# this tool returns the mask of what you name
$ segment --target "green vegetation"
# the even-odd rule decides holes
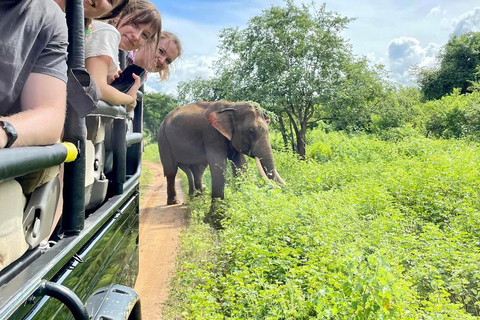
[[[142,160],[145,161],[160,163],[160,159],[158,150],[158,146],[156,143],[152,143],[150,144],[145,144],[144,149],[142,156]]]
[[[183,236],[177,271],[165,312],[167,319],[480,319],[480,85],[478,75],[480,33],[453,36],[438,56],[440,64],[436,69],[416,71],[420,89],[393,84],[382,66],[372,66],[365,57],[355,57],[342,34],[351,19],[312,5],[296,5],[290,0],[286,0],[284,6],[273,6],[250,20],[245,29],[234,28],[222,30],[219,37],[221,57],[215,66],[215,78],[189,80],[178,87],[181,104],[199,100],[253,100],[267,110],[272,120],[270,128],[276,166],[287,186],[273,187],[263,181],[252,165],[240,178],[228,180],[226,199],[218,205],[225,212],[224,230],[215,231],[201,221],[210,207],[209,194],[189,200],[191,223]],[[168,112],[176,101],[161,98],[152,104],[151,112]],[[162,116],[154,116],[150,130],[155,132]],[[209,186],[208,172],[204,181]]]
[[[328,133],[317,129],[309,137],[311,160],[298,161],[294,155],[280,152],[276,154],[277,168],[287,183],[285,187],[273,188],[262,182],[252,165],[245,176],[230,182],[223,205],[227,216],[224,230],[216,234],[200,221],[207,210],[210,202],[200,197],[191,201],[192,223],[182,240],[182,252],[169,306],[169,319],[472,319],[480,317],[480,193],[480,144],[463,141],[450,141],[413,137],[396,142],[386,142],[367,135],[350,136],[340,132]]]
[[[143,106],[144,116],[143,114],[144,124],[144,134],[146,133],[149,138],[149,142],[156,142],[156,137],[157,131],[162,121],[169,112],[173,109],[178,106],[177,100],[173,98],[168,95],[160,93],[149,93],[144,96]]]
[[[478,76],[480,60],[479,52],[480,46],[480,32],[470,32],[459,35],[453,35],[437,56],[440,65],[433,68],[416,68],[418,82],[425,99],[428,100],[439,99],[445,95],[452,93],[455,88],[459,88],[463,94],[471,91],[471,81],[478,81]]]

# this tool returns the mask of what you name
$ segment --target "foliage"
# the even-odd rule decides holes
[[[304,155],[305,147],[304,138],[309,121],[314,121],[315,108],[328,103],[341,84],[343,66],[347,64],[351,56],[350,47],[342,37],[341,33],[352,19],[342,17],[334,12],[327,11],[324,4],[318,9],[311,5],[295,5],[292,0],[287,0],[284,7],[275,6],[263,11],[261,15],[252,18],[245,29],[231,28],[222,30],[219,37],[221,57],[216,65],[218,77],[210,80],[197,79],[180,87],[180,97],[185,100],[196,98],[206,99],[249,100],[256,101],[266,108],[274,112],[280,117],[288,117],[296,140],[296,148],[300,155]]]
[[[161,123],[167,114],[176,107],[178,106],[178,102],[173,98],[167,94],[159,93],[147,93],[144,95],[143,106],[143,113],[144,126],[150,134],[150,138],[151,142],[156,141],[156,137],[157,131]]]
[[[416,122],[421,114],[419,108],[421,96],[420,92],[417,88],[409,87],[401,87],[396,90],[392,90],[386,94],[382,100],[378,102],[377,106],[370,115],[370,120],[366,125],[366,131],[377,134],[381,134],[386,131],[407,126],[415,125],[415,127],[419,127],[422,125]]]
[[[459,35],[453,35],[437,56],[440,66],[433,68],[417,68],[415,72],[417,76],[417,81],[426,100],[440,99],[444,95],[452,93],[454,88],[460,88],[461,93],[465,93],[470,92],[470,81],[477,81],[478,66],[480,65],[480,32],[470,32]]]
[[[456,90],[450,95],[448,95],[439,100],[430,101],[422,105],[423,119],[424,124],[427,134],[435,137],[450,138],[456,138],[471,137],[476,139],[480,138],[480,91],[476,90],[470,94],[460,94],[460,90]]]
[[[326,133],[322,130],[314,130],[308,137],[307,161],[298,161],[294,154],[275,152],[276,167],[288,185],[280,187],[271,187],[260,179],[252,166],[245,174],[229,183],[223,205],[228,218],[224,222],[225,228],[215,238],[200,221],[209,204],[208,197],[192,199],[189,203],[193,209],[191,229],[183,237],[182,255],[174,281],[170,305],[176,305],[176,319],[478,319],[480,315],[480,214],[480,144],[460,140],[434,140],[409,135],[396,142],[379,140],[369,135],[349,135],[339,132]]]
[[[366,58],[352,60],[344,65],[344,70],[345,76],[340,79],[341,84],[337,89],[330,102],[317,110],[320,114],[318,118],[331,119],[332,127],[336,130],[358,131],[368,129],[372,116],[376,114],[384,114],[386,109],[390,109],[389,103],[393,94],[394,87],[391,83],[387,81],[387,75],[382,66],[378,66],[370,67]]]
[[[144,150],[142,156],[142,160],[151,162],[160,163],[160,159],[159,154],[158,147],[157,143],[153,143],[151,144],[147,144],[144,146]]]

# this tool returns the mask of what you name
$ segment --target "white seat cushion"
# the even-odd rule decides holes
[[[23,230],[23,224],[22,224],[24,208],[26,203],[26,199],[23,193],[22,188],[18,182],[12,179],[4,182],[0,182],[0,203],[2,203],[2,207],[0,210],[0,270],[1,270],[20,257],[27,251],[28,245],[25,240],[25,236]]]

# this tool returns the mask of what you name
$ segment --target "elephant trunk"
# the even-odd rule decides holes
[[[274,165],[272,148],[271,147],[268,134],[262,139],[258,140],[251,150],[251,154],[255,159],[258,169],[260,173],[265,179],[269,181],[273,180],[281,184],[285,184],[285,183],[276,170]]]
[[[260,174],[269,184],[273,186],[273,184],[270,180],[266,174],[264,169],[261,163],[261,160],[257,157],[255,157],[255,162],[257,166],[258,170]]]
[[[263,178],[269,182],[271,184],[270,180],[274,180],[278,183],[285,185],[286,184],[277,171],[273,165],[273,160],[269,160],[261,159],[257,157],[255,157],[255,161],[260,174],[261,174]]]

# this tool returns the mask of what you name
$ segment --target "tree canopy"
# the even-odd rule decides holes
[[[156,133],[161,123],[167,114],[176,107],[178,107],[177,100],[168,95],[160,93],[148,93],[144,95],[143,104],[144,102],[143,115],[144,126],[150,135],[151,142],[156,140]]]
[[[297,150],[301,156],[305,155],[305,134],[308,123],[314,119],[316,107],[329,103],[341,84],[344,69],[351,57],[350,45],[342,38],[341,33],[352,19],[347,18],[326,10],[324,5],[317,9],[312,5],[294,5],[293,1],[287,0],[284,7],[275,6],[263,11],[261,15],[252,18],[245,29],[233,28],[223,29],[220,34],[220,46],[221,58],[217,63],[218,78],[209,82],[210,87],[207,91],[205,86],[200,93],[214,99],[219,98],[234,100],[238,99],[255,101],[280,115],[287,115],[296,137]],[[188,92],[194,92],[184,83],[183,97]],[[206,85],[202,80],[195,80],[197,84]]]
[[[426,100],[439,99],[445,95],[452,93],[454,88],[460,88],[460,93],[465,93],[470,92],[471,82],[477,80],[478,67],[480,64],[480,32],[471,32],[459,35],[453,35],[439,53],[437,57],[439,62],[439,66],[432,68],[416,68],[417,81]]]

